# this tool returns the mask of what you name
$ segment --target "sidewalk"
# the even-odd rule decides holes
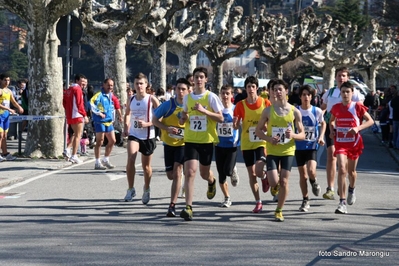
[[[43,174],[49,171],[55,171],[65,167],[71,166],[73,164],[63,159],[38,159],[26,158],[18,155],[18,140],[11,139],[7,141],[8,152],[17,157],[16,161],[5,161],[0,163],[0,188],[19,182],[21,182],[29,178]],[[84,161],[94,159],[94,150],[88,149],[90,156],[81,156],[80,159]],[[118,153],[125,152],[125,149],[117,147],[115,147],[112,154],[116,154]],[[23,155],[25,144],[24,139],[21,144],[21,150]],[[27,139],[26,138],[26,133],[23,133],[23,138]]]

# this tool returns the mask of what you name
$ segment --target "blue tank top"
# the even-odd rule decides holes
[[[319,137],[319,134],[317,116],[316,108],[317,107],[313,106],[308,110],[304,110],[299,106],[297,107],[301,113],[302,117],[302,121],[304,128],[305,136],[305,140],[297,141],[295,141],[297,151],[298,150],[316,150],[320,147],[317,141]]]
[[[229,148],[236,147],[240,145],[239,138],[239,130],[234,130],[233,127],[233,114],[235,106],[236,105],[233,105],[229,108],[224,108],[222,112],[224,119],[223,123],[217,123],[217,132],[219,140],[219,142],[216,146],[224,148]]]

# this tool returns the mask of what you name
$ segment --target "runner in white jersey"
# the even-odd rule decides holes
[[[295,156],[300,177],[300,182],[299,182],[302,193],[303,199],[302,203],[299,209],[300,211],[307,212],[310,208],[308,192],[307,181],[309,179],[312,189],[312,191],[315,196],[319,196],[321,188],[317,181],[316,175],[317,159],[317,151],[320,145],[324,145],[324,134],[326,127],[326,123],[324,122],[323,113],[321,109],[310,104],[315,95],[315,89],[308,85],[305,85],[299,88],[299,94],[301,101],[301,105],[297,107],[301,114],[305,133],[305,140],[301,140],[295,141],[296,147]],[[321,125],[321,129],[319,131],[319,125]]]
[[[325,92],[322,98],[323,102],[320,108],[324,111],[326,111],[324,116],[327,124],[329,123],[330,116],[330,112],[333,105],[343,102],[340,93],[340,86],[345,82],[349,81],[349,69],[346,67],[341,67],[336,70],[336,87],[334,87]],[[334,189],[336,170],[336,157],[333,156],[335,150],[333,141],[330,137],[330,131],[328,126],[325,133],[325,137],[327,149],[327,161],[326,165],[327,177],[327,186],[326,193],[323,194],[323,198],[328,199],[334,199]],[[359,101],[363,101],[364,97],[356,90],[355,90],[352,97],[352,101],[356,102]]]
[[[159,102],[156,97],[146,93],[146,89],[148,85],[148,79],[144,74],[140,73],[135,77],[134,86],[136,93],[127,105],[124,121],[124,135],[128,137],[128,141],[127,148],[128,154],[126,170],[128,185],[128,189],[125,197],[125,201],[131,201],[136,194],[134,186],[135,176],[136,171],[135,164],[138,153],[139,151],[141,154],[141,161],[144,174],[144,183],[142,200],[143,204],[147,204],[150,200],[150,184],[152,173],[151,163],[152,155],[156,147],[155,131],[152,120],[153,109],[159,106]]]

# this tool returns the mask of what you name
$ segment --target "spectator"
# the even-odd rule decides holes
[[[379,98],[375,91],[371,91],[371,92],[367,94],[365,98],[364,105],[370,109],[368,110],[374,120],[376,116],[376,112],[380,103]]]
[[[114,96],[113,89],[114,83],[112,79],[108,78],[104,80],[102,89],[92,97],[90,101],[92,114],[95,127],[96,137],[96,144],[94,148],[95,156],[95,163],[94,170],[100,170],[111,169],[115,167],[114,165],[110,163],[109,158],[113,147],[116,141],[115,136],[113,123],[115,114],[113,96]],[[103,159],[100,160],[100,152],[101,146],[104,140],[104,137],[106,137],[108,141],[105,151]],[[121,114],[120,117],[121,120]]]
[[[387,104],[383,102],[381,111],[379,115],[380,127],[381,128],[382,140],[381,142],[383,145],[388,144],[389,140],[389,108]]]
[[[9,120],[10,114],[15,114],[15,111],[11,108],[10,104],[13,104],[17,108],[19,113],[23,113],[22,107],[18,104],[13,95],[11,91],[8,87],[10,83],[10,79],[9,75],[5,74],[0,74],[0,80],[1,84],[0,89],[0,147],[2,151],[2,155],[0,155],[0,162],[7,160],[12,161],[17,158],[13,156],[7,151],[7,134],[10,124]]]
[[[295,87],[294,85],[293,91],[291,93],[288,97],[288,103],[295,106],[300,106],[301,104],[301,100],[299,94],[299,88],[300,88],[297,84]]]
[[[77,157],[77,153],[80,145],[80,141],[85,123],[86,125],[89,121],[85,109],[82,89],[87,85],[87,79],[83,74],[79,74],[75,76],[75,83],[71,85],[68,89],[64,90],[63,100],[63,104],[65,111],[67,123],[72,129],[73,133],[70,139],[69,143],[63,153],[65,158],[73,163],[82,163],[82,161]]]
[[[173,97],[173,86],[171,85],[167,85],[166,90],[166,91],[164,99],[166,101],[170,100],[171,97]]]
[[[396,93],[395,97],[391,100],[390,105],[391,109],[392,108],[393,134],[392,142],[393,148],[398,149],[399,149],[399,92],[396,92]]]

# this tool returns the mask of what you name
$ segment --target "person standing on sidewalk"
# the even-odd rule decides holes
[[[135,165],[138,153],[141,152],[141,162],[144,174],[144,183],[142,200],[143,204],[147,204],[150,200],[150,185],[152,174],[152,170],[151,163],[152,155],[156,147],[155,130],[152,122],[153,110],[159,106],[159,102],[157,98],[147,93],[148,81],[147,76],[140,72],[134,79],[134,89],[136,90],[136,94],[130,98],[130,102],[127,104],[124,119],[124,135],[128,137],[127,150],[128,154],[126,170],[128,185],[128,189],[124,199],[126,201],[132,201],[136,194],[136,191],[134,186],[136,170]]]
[[[9,75],[5,74],[0,74],[0,80],[1,84],[0,89],[0,146],[2,153],[0,156],[0,162],[7,160],[8,161],[12,161],[17,158],[13,156],[7,151],[7,133],[9,129],[10,125],[9,118],[11,114],[15,114],[15,110],[11,108],[11,104],[16,107],[19,113],[22,114],[24,110],[18,103],[13,96],[12,91],[8,87],[10,83],[10,79]]]
[[[393,133],[392,144],[395,149],[399,150],[399,90],[398,92],[397,90],[396,95],[393,95],[393,99],[389,102],[391,109],[392,107],[392,117]]]
[[[317,151],[320,145],[324,145],[324,135],[326,127],[326,124],[323,117],[323,113],[321,109],[310,104],[315,95],[315,89],[308,85],[305,85],[299,88],[299,94],[301,102],[301,105],[297,107],[302,116],[302,122],[304,126],[305,140],[300,141],[298,140],[295,141],[296,148],[295,152],[295,156],[300,177],[299,183],[302,192],[303,200],[299,210],[305,212],[309,210],[310,206],[309,202],[307,182],[308,177],[312,188],[312,191],[315,196],[319,196],[321,189],[316,179],[317,157]],[[321,129],[319,132],[319,123],[321,125]]]
[[[284,221],[282,210],[288,195],[288,181],[290,174],[295,153],[295,140],[304,140],[305,137],[301,114],[299,110],[287,102],[288,85],[282,80],[275,80],[272,85],[272,89],[276,98],[272,105],[263,111],[255,132],[260,139],[267,141],[266,146],[268,154],[266,158],[267,170],[267,177],[270,185],[274,187],[280,182],[280,190],[279,190],[277,207],[275,211],[275,220],[280,222]],[[281,165],[280,177],[278,174],[278,166]],[[295,123],[296,134],[293,127]],[[263,132],[266,126],[266,134]]]
[[[80,146],[80,141],[83,131],[84,124],[89,122],[85,108],[84,103],[82,88],[87,85],[87,78],[83,74],[79,74],[75,76],[75,83],[71,84],[64,92],[63,97],[63,104],[65,111],[67,123],[71,128],[73,132],[66,150],[63,153],[64,157],[73,163],[82,163],[82,161],[78,158],[77,153]],[[72,154],[70,150],[72,146]]]
[[[93,96],[90,101],[91,110],[95,133],[96,135],[96,143],[94,148],[95,160],[95,165],[94,169],[99,170],[111,169],[115,167],[114,165],[110,163],[109,158],[113,147],[116,141],[113,123],[114,115],[114,109],[113,94],[114,80],[108,78],[103,81],[103,86],[100,91]],[[108,142],[105,148],[104,158],[100,161],[100,151],[104,140],[104,136],[107,138]]]
[[[217,123],[217,131],[219,139],[219,143],[215,147],[215,155],[216,165],[219,176],[219,184],[224,196],[221,207],[229,208],[232,204],[228,188],[228,184],[226,178],[230,175],[232,187],[236,187],[239,182],[239,178],[236,165],[237,149],[240,145],[239,138],[239,130],[233,128],[234,106],[232,102],[233,96],[233,87],[229,85],[223,85],[220,91],[220,97],[224,108],[222,112],[224,119],[223,123]]]
[[[166,175],[169,180],[172,180],[171,191],[171,201],[166,215],[169,217],[175,217],[176,215],[175,207],[182,184],[182,174],[184,159],[184,125],[180,125],[179,122],[183,108],[183,97],[188,94],[189,87],[191,85],[189,81],[181,77],[177,82],[174,93],[175,97],[173,97],[161,104],[158,108],[154,110],[153,124],[161,130],[161,140],[163,141],[164,149],[164,158]]]
[[[212,158],[214,144],[218,142],[216,127],[216,122],[223,122],[223,116],[222,114],[223,106],[218,96],[212,92],[207,90],[205,86],[208,80],[208,73],[206,67],[198,67],[193,70],[194,82],[194,88],[193,92],[184,97],[183,104],[183,112],[179,122],[182,126],[185,122],[184,138],[185,145],[184,154],[185,190],[186,208],[181,211],[180,216],[187,221],[191,221],[193,217],[192,205],[194,193],[194,181],[198,167],[199,160],[199,169],[201,177],[208,182],[207,199],[213,199],[216,193],[216,180],[213,173],[210,169]]]
[[[341,94],[342,102],[334,105],[331,110],[331,116],[329,124],[330,130],[330,138],[334,138],[335,148],[334,156],[337,158],[338,170],[338,190],[340,198],[340,202],[335,212],[338,214],[347,214],[347,208],[346,204],[351,205],[356,202],[355,189],[357,175],[356,170],[358,160],[364,148],[362,137],[360,131],[369,127],[375,123],[368,112],[366,107],[361,103],[352,101],[353,94],[356,89],[354,87],[350,82],[344,82],[341,86]],[[348,194],[346,194],[346,179],[347,175],[349,180]],[[364,119],[366,121],[362,123]]]
[[[337,68],[335,73],[336,87],[331,88],[326,92],[324,93],[322,98],[323,102],[320,108],[325,112],[324,117],[327,124],[329,123],[330,113],[332,107],[337,103],[341,103],[342,99],[341,100],[340,86],[345,82],[349,81],[349,69],[346,67]],[[330,132],[329,127],[326,127],[325,138],[327,149],[327,159],[326,166],[327,182],[327,186],[326,193],[322,194],[324,199],[329,199],[333,200],[335,197],[334,187],[337,164],[336,159],[333,155],[335,150],[333,140],[329,138]],[[356,90],[355,90],[352,97],[352,101],[357,102],[357,101],[361,102],[364,100],[364,96]]]
[[[261,213],[263,206],[259,193],[259,187],[257,179],[257,176],[261,178],[262,184],[262,189],[265,194],[269,188],[264,172],[264,163],[262,160],[266,155],[265,148],[267,142],[260,138],[254,133],[258,122],[263,110],[267,107],[271,105],[269,100],[258,96],[257,94],[258,86],[258,78],[251,76],[246,78],[244,84],[247,94],[247,98],[238,102],[235,107],[234,112],[234,118],[233,123],[234,129],[239,129],[241,123],[242,132],[240,138],[241,148],[245,164],[248,173],[250,186],[256,202],[255,208],[251,211],[254,213]]]

